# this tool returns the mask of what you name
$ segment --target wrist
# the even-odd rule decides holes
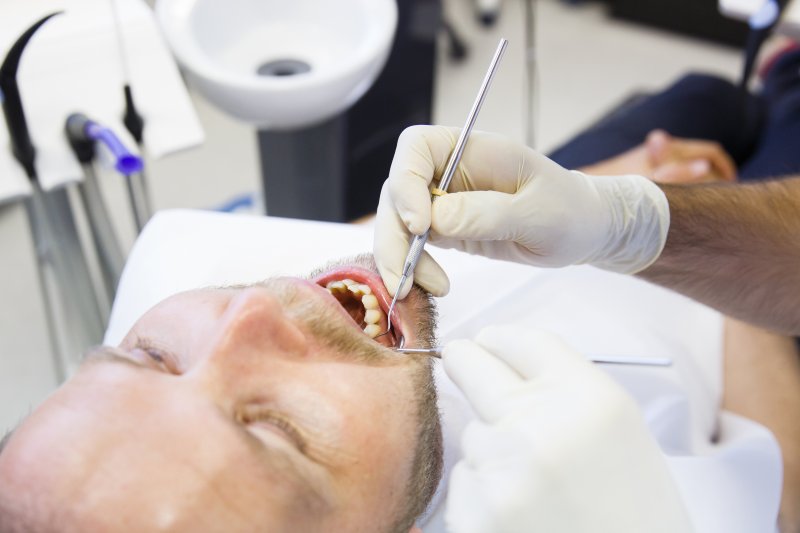
[[[656,184],[644,177],[635,175],[595,176],[591,177],[608,215],[607,239],[592,257],[585,262],[599,268],[626,274],[634,274],[647,268],[657,260],[665,245],[670,222],[669,205],[665,194]]]

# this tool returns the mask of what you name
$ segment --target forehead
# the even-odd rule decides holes
[[[166,312],[171,312],[191,310],[196,310],[201,307],[207,307],[212,311],[220,312],[224,309],[226,300],[233,294],[243,288],[236,287],[228,288],[205,287],[182,292],[172,295],[168,297],[156,304],[141,316],[145,317],[153,311]]]

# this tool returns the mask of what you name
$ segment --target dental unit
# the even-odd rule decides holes
[[[2,106],[8,132],[12,155],[24,170],[31,187],[31,194],[25,201],[25,208],[35,247],[38,281],[42,291],[46,325],[57,379],[61,381],[67,377],[67,362],[72,353],[78,352],[101,339],[105,328],[105,320],[86,260],[82,253],[79,235],[67,191],[63,188],[45,191],[39,179],[36,162],[37,151],[30,134],[17,77],[23,54],[31,39],[44,24],[61,11],[41,17],[16,39],[0,66],[0,91],[3,95]],[[69,335],[60,335],[58,331],[68,331]]]

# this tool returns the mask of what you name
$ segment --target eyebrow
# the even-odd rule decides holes
[[[310,476],[291,454],[280,448],[266,444],[245,430],[231,419],[219,413],[223,421],[238,435],[241,440],[264,460],[262,463],[279,472],[283,476],[298,483],[301,487],[302,501],[305,507],[309,509],[328,508],[331,498],[322,492],[312,481]],[[105,362],[107,363],[127,365],[133,368],[158,371],[146,364],[124,356],[114,348],[107,346],[96,346],[85,353],[82,360],[83,364],[93,365]],[[3,440],[2,445],[10,436],[10,432]]]
[[[124,356],[114,348],[103,345],[91,348],[85,353],[81,361],[82,364],[94,364],[104,362],[108,362],[118,364],[125,364],[136,368],[147,369],[152,369],[144,363]]]
[[[263,460],[262,464],[267,465],[272,471],[277,471],[279,475],[297,483],[300,487],[301,500],[305,508],[311,510],[326,509],[330,507],[331,497],[327,490],[322,490],[313,482],[310,474],[306,473],[307,469],[300,465],[295,457],[285,449],[265,443],[236,424],[233,420],[227,419],[228,425],[244,439],[249,447]]]

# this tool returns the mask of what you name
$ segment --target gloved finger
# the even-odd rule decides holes
[[[491,423],[499,419],[507,410],[508,398],[524,384],[519,375],[506,364],[472,341],[466,340],[457,340],[446,344],[442,354],[445,372],[461,390],[481,420]]]
[[[423,233],[430,227],[431,207],[430,185],[434,178],[441,174],[443,165],[453,148],[457,138],[450,129],[439,126],[412,126],[403,131],[399,138],[387,181],[390,197],[401,220],[411,233],[418,235]]]
[[[389,293],[392,297],[397,290],[402,272],[404,262],[409,249],[411,236],[391,204],[385,184],[382,190],[377,212],[373,242],[373,252],[378,270]],[[443,269],[425,250],[420,258],[416,269],[404,286],[400,298],[405,298],[415,281],[434,296],[445,296],[449,291],[449,281]]]
[[[572,373],[591,367],[590,363],[580,354],[569,347],[558,337],[548,332],[515,326],[491,326],[483,329],[477,336],[475,342],[483,348],[505,363],[520,375],[527,379],[532,379],[544,373],[561,372]]]
[[[415,271],[410,277],[411,281],[417,284],[428,292],[433,296],[440,297],[447,295],[450,287],[449,280],[443,269],[439,264],[427,251],[423,251],[417,264]]]
[[[448,194],[442,196],[434,202],[432,217],[432,231],[438,235],[446,238],[468,240],[512,240],[517,233],[516,221],[513,216],[512,200],[514,196],[510,194],[493,191],[474,191]]]
[[[408,278],[399,297],[400,300],[405,299],[415,282],[434,297],[441,297],[447,295],[449,291],[449,279],[440,265],[424,250],[420,257],[415,271]],[[388,269],[376,260],[379,272],[390,296],[394,297],[400,284],[401,273]]]
[[[462,460],[454,466],[449,479],[445,513],[445,520],[447,531],[451,533],[487,533],[495,530],[493,523],[495,518],[488,505],[486,491],[487,487],[479,475]]]

